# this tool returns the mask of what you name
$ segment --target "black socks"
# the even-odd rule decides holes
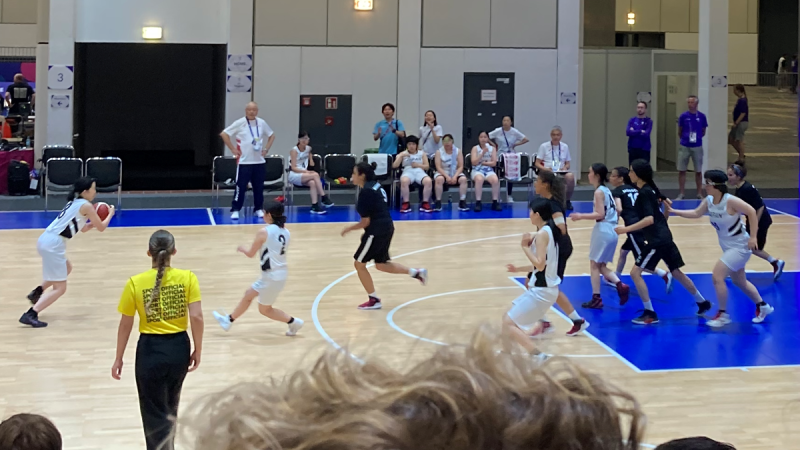
[[[230,314],[228,317],[230,322],[233,323],[235,320]]]
[[[287,324],[292,324],[295,320],[292,316],[289,321],[288,320]]]

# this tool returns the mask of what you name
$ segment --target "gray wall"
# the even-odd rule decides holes
[[[616,4],[615,0],[590,0],[584,2],[584,47],[615,47],[615,20]]]

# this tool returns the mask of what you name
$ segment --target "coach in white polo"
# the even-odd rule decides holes
[[[555,125],[551,131],[551,140],[542,144],[541,145],[536,156],[536,167],[540,170],[550,171],[554,172],[558,175],[564,177],[566,186],[566,197],[567,203],[566,208],[572,210],[571,199],[575,185],[575,175],[570,171],[571,157],[569,148],[567,144],[560,141],[563,135],[561,127]]]
[[[245,108],[246,115],[234,122],[220,134],[225,144],[238,159],[236,186],[231,209],[231,220],[238,220],[240,211],[243,205],[249,183],[253,187],[254,209],[258,217],[263,217],[263,197],[265,177],[265,158],[275,139],[274,132],[263,119],[258,118],[258,105],[254,102],[249,102]]]

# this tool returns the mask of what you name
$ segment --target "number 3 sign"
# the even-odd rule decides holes
[[[48,71],[48,88],[55,90],[69,90],[73,89],[74,73],[73,66],[59,65],[50,65]]]

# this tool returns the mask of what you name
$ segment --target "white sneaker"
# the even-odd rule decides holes
[[[723,313],[718,312],[716,316],[712,319],[707,321],[707,325],[711,327],[717,328],[731,323],[731,320],[729,314]]]
[[[768,315],[774,312],[774,307],[767,304],[763,306],[757,306],[756,311],[756,316],[752,320],[753,323],[762,323]]]
[[[230,320],[230,316],[226,314],[222,314],[216,311],[213,311],[213,315],[223,329],[228,332],[232,325],[232,323]]]
[[[298,318],[294,318],[294,321],[290,324],[288,324],[288,329],[285,334],[287,336],[295,336],[299,330],[303,327],[304,323],[304,321]]]
[[[265,215],[263,210],[257,210],[256,212],[256,216],[260,218],[263,218],[264,216]]]
[[[507,199],[507,203],[514,203],[514,200],[512,195],[508,195]]]
[[[684,194],[680,194],[674,199],[677,200],[683,200],[685,198]]]
[[[427,269],[422,268],[417,270],[417,274],[412,278],[417,279],[424,285],[426,285],[428,280],[428,273]]]
[[[239,212],[237,211],[233,211],[231,214],[231,220],[239,220]]]
[[[551,355],[544,353],[540,353],[536,355],[532,355],[533,360],[539,364],[540,365],[545,363],[552,355]]]

